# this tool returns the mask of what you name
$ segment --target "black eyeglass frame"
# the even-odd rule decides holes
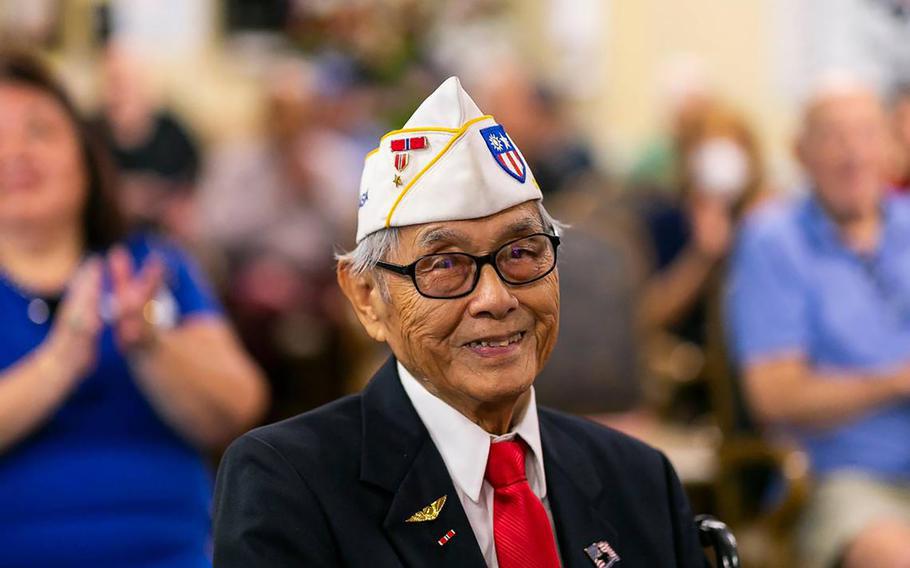
[[[502,281],[511,286],[521,286],[535,282],[547,276],[556,268],[558,257],[558,247],[561,241],[559,236],[543,232],[539,232],[514,239],[505,243],[494,251],[485,255],[477,256],[462,252],[433,253],[419,257],[413,262],[407,265],[401,265],[380,261],[376,262],[378,267],[403,276],[409,276],[415,288],[421,296],[432,299],[458,299],[469,295],[475,290],[480,278],[483,267],[488,264],[492,266],[497,275]],[[457,255],[469,257],[473,260],[476,268],[473,281],[469,289],[463,293],[453,296],[434,296],[423,292],[417,284],[416,273],[416,266],[427,257]],[[548,270],[530,280],[519,282],[511,281],[504,276],[497,265],[495,259],[502,250],[517,242],[537,236],[543,236],[549,239],[553,248],[553,264]]]

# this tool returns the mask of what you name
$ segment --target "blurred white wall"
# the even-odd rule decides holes
[[[468,35],[448,57],[463,61],[489,62],[497,40],[515,44],[512,50],[569,96],[577,125],[592,138],[601,160],[618,172],[630,165],[646,143],[664,129],[669,103],[664,76],[674,60],[698,61],[711,88],[744,111],[755,123],[775,178],[788,185],[796,178],[790,147],[799,101],[814,77],[831,67],[848,68],[885,86],[901,75],[905,81],[910,71],[910,23],[894,18],[886,5],[893,0],[502,0],[510,9],[505,18],[509,32]],[[262,60],[255,55],[269,51],[246,40],[227,42],[222,31],[219,0],[0,0],[0,24],[18,29],[39,26],[42,14],[58,12],[57,56],[79,99],[91,101],[97,71],[92,42],[92,11],[98,4],[109,3],[122,37],[147,57],[149,74],[161,95],[193,124],[205,140],[216,140],[241,135],[258,124]],[[436,4],[443,33],[446,29],[445,1]]]
[[[604,0],[586,17],[599,19],[599,26],[587,21],[577,45],[588,48],[587,66],[579,65],[579,52],[565,52],[566,23],[584,20],[582,15],[553,17],[554,10],[586,6],[589,1],[515,0],[526,49],[557,83],[565,80],[564,69],[579,69],[570,80],[588,82],[588,90],[567,83],[567,92],[579,94],[574,102],[579,126],[587,130],[601,152],[619,170],[630,165],[645,143],[664,128],[668,103],[662,76],[672,61],[687,58],[701,61],[704,74],[714,90],[745,112],[756,126],[774,177],[783,185],[791,185],[798,178],[791,154],[791,142],[800,102],[816,77],[833,68],[849,71],[885,88],[896,79],[910,77],[910,25],[887,10],[887,0]]]

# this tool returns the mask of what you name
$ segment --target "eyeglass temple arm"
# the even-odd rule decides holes
[[[410,275],[411,266],[402,266],[381,261],[377,261],[377,266],[396,273],[407,276]]]

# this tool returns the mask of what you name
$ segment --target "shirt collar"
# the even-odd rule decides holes
[[[505,435],[493,436],[452,407],[428,391],[399,361],[397,367],[400,380],[409,398],[439,451],[456,486],[474,502],[479,502],[489,450],[490,443],[507,440],[519,436],[531,449],[532,459],[526,462],[526,471],[533,467],[536,475],[528,475],[532,491],[542,500],[546,495],[546,485],[535,393],[532,385],[528,402],[521,414],[515,417],[513,428]]]
[[[835,251],[842,251],[847,249],[840,235],[837,225],[825,209],[817,195],[811,195],[805,199],[804,210],[804,225],[814,239],[818,246]],[[880,201],[882,228],[879,251],[885,246],[890,246],[897,244],[903,245],[903,241],[908,233],[907,229],[910,225],[910,217],[904,204],[908,201],[905,197],[886,195]]]

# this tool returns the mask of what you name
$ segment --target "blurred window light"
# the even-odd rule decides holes
[[[910,42],[905,41],[910,27],[910,0],[804,0],[800,2],[789,0],[775,0],[774,7],[776,37],[773,44],[777,47],[774,55],[782,88],[795,101],[802,101],[819,77],[834,69],[849,72],[882,91],[910,77]]]
[[[606,38],[608,3],[600,0],[549,0],[547,15],[547,28],[556,57],[556,80],[567,94],[579,98],[587,98],[600,94],[604,79],[597,63],[606,59],[605,49],[608,44]]]
[[[200,53],[212,39],[216,0],[112,0],[110,7],[111,38],[123,43],[144,56],[155,58],[175,58]]]

